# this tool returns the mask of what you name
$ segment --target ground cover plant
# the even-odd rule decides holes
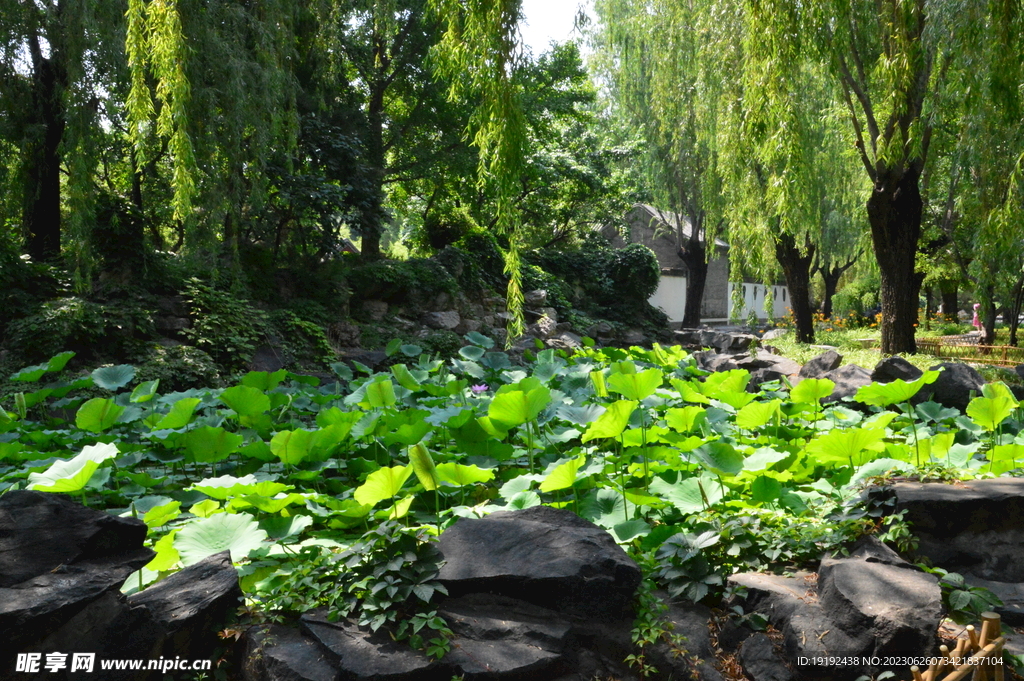
[[[436,579],[440,560],[430,540],[456,519],[542,504],[567,508],[608,530],[672,595],[711,602],[723,594],[725,578],[734,570],[785,569],[806,565],[862,534],[875,532],[901,550],[912,549],[912,535],[900,516],[858,501],[864,485],[896,476],[941,480],[1017,474],[1024,452],[1020,406],[1005,384],[990,383],[963,413],[931,402],[911,404],[916,393],[939,374],[927,371],[918,381],[866,385],[851,402],[825,403],[835,385],[826,379],[768,383],[751,390],[746,370],[706,374],[681,348],[581,349],[573,355],[544,349],[519,366],[481,334],[469,334],[457,358],[445,361],[396,341],[387,348],[396,362],[383,372],[335,363],[336,380],[328,382],[288,372],[250,372],[230,387],[163,393],[157,380],[139,381],[132,365],[106,366],[84,376],[65,376],[70,351],[10,376],[25,388],[0,409],[0,491],[25,488],[73,495],[89,506],[144,520],[156,557],[124,585],[136,590],[215,553],[230,549],[251,609],[274,618],[325,605],[334,617],[350,616],[375,629],[384,627],[434,656],[444,655],[451,634],[431,606],[445,589]]]

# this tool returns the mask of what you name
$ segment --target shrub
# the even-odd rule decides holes
[[[70,296],[48,301],[39,306],[35,313],[9,324],[6,337],[8,344],[29,362],[40,361],[66,350],[75,351],[79,359],[103,358],[128,361],[137,359],[144,353],[147,340],[155,337],[152,314],[139,299],[131,299],[104,303],[89,301],[80,297]]]
[[[268,327],[266,313],[255,308],[247,301],[227,291],[219,291],[193,277],[187,284],[183,294],[190,311],[193,326],[182,333],[196,346],[208,354],[220,365],[229,371],[241,371],[251,360],[255,350],[265,337]]]
[[[166,393],[204,387],[217,387],[221,385],[221,378],[218,367],[211,356],[199,348],[184,345],[180,346],[166,347],[155,345],[147,359],[136,370],[136,380],[140,383],[146,381],[160,379],[160,392]]]
[[[609,265],[609,275],[615,289],[616,296],[629,298],[634,301],[646,301],[657,289],[660,278],[660,270],[656,256],[651,249],[641,244],[630,244],[624,248],[616,251]]]
[[[356,267],[348,272],[348,279],[354,297],[361,299],[378,299],[390,302],[414,299],[424,300],[443,292],[453,295],[458,291],[458,284],[448,271],[438,261],[423,259],[412,259],[407,261],[383,260],[373,262]]]
[[[326,364],[334,360],[335,354],[322,326],[303,319],[291,311],[285,310],[275,310],[270,316],[273,326],[284,341],[289,354],[301,362],[310,362]]]
[[[414,236],[414,240],[423,250],[438,251],[457,243],[468,234],[474,231],[480,231],[479,227],[466,208],[445,203],[428,214],[425,219],[421,228]]]

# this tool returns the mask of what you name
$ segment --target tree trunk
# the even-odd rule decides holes
[[[926,304],[925,305],[925,321],[924,323],[926,331],[931,329],[931,319],[933,315],[933,306],[932,308],[933,299],[932,290],[930,286],[925,288],[925,292],[924,290]]]
[[[1009,345],[1016,347],[1018,343],[1017,334],[1021,310],[1024,305],[1024,274],[1017,279],[1013,291],[1012,299],[1008,309],[1008,317],[1004,317],[1004,322],[1009,326]]]
[[[877,176],[872,194],[867,203],[867,209],[875,255],[880,268],[882,313],[881,336],[881,352],[886,355],[916,352],[915,330],[918,314],[918,298],[922,277],[915,272],[917,246],[920,235],[923,204],[919,188],[920,170],[915,163],[905,170],[887,169]]]
[[[681,324],[682,328],[696,328],[700,326],[701,320],[701,310],[708,268],[706,245],[699,239],[700,231],[696,225],[690,227],[692,231],[691,237],[682,242],[677,255],[683,262],[687,270],[686,296],[683,320]]]
[[[940,282],[940,291],[942,302],[943,316],[948,321],[959,321],[958,286],[956,281],[951,282]]]
[[[63,102],[63,93],[67,83],[67,74],[56,48],[51,44],[52,55],[48,58],[42,58],[38,37],[33,35],[30,44],[33,64],[32,87],[32,107],[38,132],[30,143],[27,164],[27,184],[23,218],[28,237],[28,252],[35,261],[50,261],[59,258],[61,239],[60,145],[66,124]]]
[[[387,86],[384,74],[378,72],[370,94],[367,111],[367,140],[365,156],[369,178],[372,186],[371,190],[370,205],[364,208],[360,225],[361,241],[360,254],[367,259],[373,260],[381,258],[381,235],[383,228],[383,187],[385,158],[384,141],[385,90]],[[378,61],[383,53],[383,44],[377,43]]]
[[[982,302],[982,313],[983,332],[980,340],[980,344],[985,345],[993,345],[995,341],[996,306],[994,299],[994,292],[993,287],[989,286],[988,295],[986,300]]]
[[[801,251],[792,235],[784,233],[775,237],[776,256],[783,270],[789,291],[791,305],[796,325],[796,341],[803,343],[814,343],[813,314],[810,297],[810,271],[815,249],[808,241],[805,245],[807,255],[801,255]]]
[[[824,295],[822,309],[823,318],[830,319],[833,312],[833,298],[837,290],[838,284],[843,272],[834,269],[822,269],[822,276],[824,283]]]

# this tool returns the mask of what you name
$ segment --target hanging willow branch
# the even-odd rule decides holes
[[[192,142],[187,129],[187,108],[190,96],[190,87],[184,68],[187,52],[176,0],[129,0],[126,15],[127,26],[126,49],[131,76],[131,85],[127,103],[132,140],[141,158],[145,158],[146,141],[155,115],[156,135],[167,140],[172,162],[173,218],[183,222],[192,214],[192,202],[195,192],[196,167]],[[147,73],[156,80],[156,98],[159,103],[159,111],[154,106],[147,79]]]
[[[507,306],[511,316],[508,325],[507,345],[523,333],[523,294],[521,285],[519,213],[514,199],[523,172],[527,140],[527,122],[523,111],[521,88],[513,79],[517,50],[517,27],[521,17],[521,0],[431,0],[431,6],[445,25],[445,34],[435,49],[436,68],[440,76],[451,79],[450,99],[470,98],[479,102],[470,122],[473,143],[479,150],[478,183],[483,187],[490,187],[496,194],[496,226],[510,238],[505,260],[505,271],[508,276]]]

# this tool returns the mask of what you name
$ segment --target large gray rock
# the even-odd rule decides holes
[[[47,637],[106,593],[117,593],[127,577],[152,559],[154,552],[142,546],[147,529],[141,521],[121,518],[83,507],[65,496],[29,491],[13,491],[0,497],[0,639],[14,651]]]
[[[755,633],[744,641],[739,650],[739,660],[745,673],[754,681],[792,681],[795,677],[792,671],[776,650],[770,638],[765,633]]]
[[[565,350],[569,352],[577,348],[583,347],[582,338],[570,331],[564,331],[544,341],[549,348]]]
[[[477,593],[446,601],[437,611],[444,618],[455,635],[452,644],[452,651],[444,659],[444,663],[455,667],[455,674],[471,678],[510,679],[527,677],[534,678],[551,678],[567,668],[567,660],[564,655],[572,626],[555,612],[526,602],[498,595]]]
[[[824,558],[819,568],[817,589],[821,606],[837,626],[852,636],[866,630],[871,632],[873,640],[871,648],[860,653],[874,655],[918,655],[931,653],[936,644],[936,633],[944,612],[937,577],[924,572],[903,560],[894,552],[871,535],[860,540],[849,556]]]
[[[524,294],[524,304],[533,307],[538,307],[546,305],[548,297],[547,291],[542,289],[535,290],[529,291]]]
[[[436,330],[455,330],[459,325],[461,318],[458,312],[454,310],[430,312],[423,315],[422,321],[429,327]]]
[[[525,510],[496,512],[480,519],[460,519],[440,536],[439,547],[446,561],[438,576],[453,596],[476,592],[490,592],[523,600],[562,612],[617,617],[628,611],[641,577],[640,569],[615,542],[608,532],[564,509],[536,506]]]
[[[312,640],[294,629],[279,625],[266,625],[249,629],[246,634],[246,643],[242,673],[244,681],[339,681],[339,672],[325,651]]]
[[[1024,478],[996,478],[975,480],[955,485],[905,482],[894,485],[897,509],[906,511],[906,517],[919,541],[918,552],[937,566],[953,571],[999,582],[1024,582]]]
[[[647,651],[648,661],[659,670],[661,677],[675,679],[693,679],[697,681],[723,681],[725,677],[712,665],[716,655],[711,639],[710,628],[713,615],[710,609],[703,605],[690,602],[669,602],[666,594],[659,594],[667,603],[668,609],[662,616],[672,627],[671,633],[682,638],[680,647],[686,651],[685,655],[679,655],[679,647],[673,647],[663,640],[652,646]]]
[[[208,557],[129,597],[128,602],[131,607],[143,607],[148,610],[153,621],[159,626],[163,639],[163,655],[168,658],[176,655],[198,658],[211,652],[216,643],[211,634],[227,621],[241,603],[242,595],[237,574],[228,550]]]
[[[822,401],[826,403],[836,402],[846,397],[853,397],[861,387],[868,385],[872,382],[870,373],[866,369],[854,364],[847,364],[826,373],[822,378],[826,378],[835,382],[835,388],[832,394]]]
[[[329,661],[337,665],[343,677],[351,681],[409,681],[426,678],[439,667],[438,663],[428,658],[421,652],[412,649],[407,643],[394,641],[384,630],[372,633],[347,620],[328,622],[326,610],[314,610],[303,615],[300,621],[303,631],[321,646]]]
[[[552,336],[557,331],[557,322],[552,318],[545,315],[540,317],[535,323],[529,325],[527,332],[542,339]]]
[[[980,395],[985,382],[978,372],[971,367],[962,363],[948,362],[932,366],[930,370],[941,370],[937,380],[931,384],[924,386],[915,398],[922,401],[931,400],[946,406],[965,411],[969,402],[972,398],[971,394]]]
[[[792,332],[788,329],[782,328],[777,328],[775,329],[771,329],[765,332],[761,337],[762,342],[763,341],[780,339]]]
[[[871,536],[857,544],[849,557],[823,559],[817,578],[807,573],[797,573],[794,577],[748,573],[737,574],[729,578],[729,584],[746,587],[745,609],[763,612],[783,635],[783,645],[788,661],[793,665],[801,658],[842,657],[860,660],[866,656],[927,655],[935,646],[935,635],[943,612],[937,578],[916,569]],[[808,677],[851,678],[880,671],[858,664],[845,667],[796,666],[799,672]]]
[[[134,551],[142,547],[147,531],[145,524],[138,520],[113,516],[103,512],[87,508],[66,496],[19,489],[0,496],[0,587],[11,587],[33,577],[50,573],[61,566],[71,565],[81,560],[116,555]]]
[[[874,382],[883,383],[888,383],[898,379],[908,382],[912,382],[921,376],[923,372],[917,367],[902,357],[896,356],[891,356],[883,359],[877,364],[872,372],[871,377]]]
[[[822,378],[828,373],[838,368],[842,362],[843,356],[835,350],[829,350],[808,361],[799,371],[800,378]]]
[[[120,590],[128,576],[151,561],[155,552],[142,546],[147,530],[141,521],[122,518],[80,506],[65,496],[17,490],[0,497],[0,560],[5,566],[0,576],[6,580],[0,588],[0,640],[12,650],[28,652],[81,651],[95,652],[98,659],[208,658],[219,643],[215,633],[238,605],[241,597],[237,575],[227,552],[208,558],[127,599]],[[159,671],[105,670],[102,677],[110,681],[161,679]],[[62,670],[55,678],[83,678],[81,673]],[[0,678],[7,678],[6,660],[0,670]]]
[[[798,363],[791,359],[768,351],[763,349],[758,349],[757,358],[762,362],[767,363],[767,368],[788,376],[800,373],[801,367]]]

